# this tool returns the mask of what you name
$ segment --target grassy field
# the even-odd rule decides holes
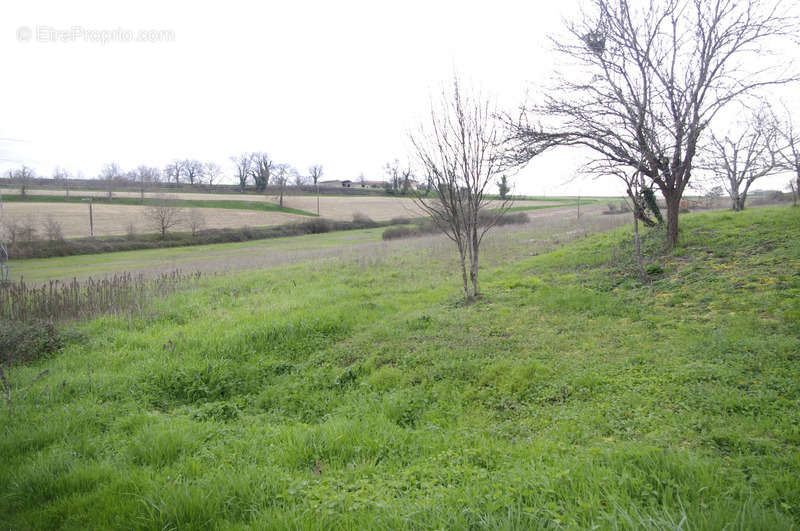
[[[382,241],[383,228],[357,230],[243,242],[143,250],[52,258],[17,260],[12,261],[9,275],[12,280],[23,278],[27,282],[41,283],[52,279],[68,280],[72,278],[100,277],[125,272],[141,273],[151,277],[176,270],[221,273],[237,270],[273,267],[312,260],[318,261],[345,257],[377,256],[448,245],[442,237],[430,237],[410,242],[398,241],[389,243]],[[549,249],[555,240],[564,241],[593,232],[608,230],[628,222],[629,216],[603,216],[595,212],[577,219],[572,208],[548,208],[529,212],[530,223],[525,226],[504,227],[489,236],[494,254],[511,252],[523,240],[530,248],[534,237],[538,250]]]
[[[774,208],[689,215],[682,219],[681,243],[672,254],[651,258],[652,285],[640,285],[632,271],[629,228],[591,236],[542,254],[539,237],[510,232],[514,245],[489,244],[483,273],[484,299],[464,307],[449,246],[409,248],[405,252],[290,266],[207,279],[198,287],[167,298],[137,318],[100,318],[71,327],[62,350],[51,358],[9,370],[8,414],[0,415],[0,520],[4,528],[279,529],[451,528],[794,529],[800,522],[800,209]],[[650,234],[645,247],[655,246],[658,235]]]

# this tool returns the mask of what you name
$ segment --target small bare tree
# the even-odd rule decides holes
[[[710,137],[710,142],[700,159],[699,167],[713,173],[713,179],[724,187],[730,198],[732,211],[740,211],[744,209],[748,191],[756,180],[781,171],[779,164],[779,128],[774,116],[767,108],[762,108],[751,115],[747,121],[737,124],[738,131],[734,134],[721,136],[712,131]]]
[[[299,189],[309,183],[309,177],[305,175],[298,171],[293,175],[293,185]]]
[[[205,164],[204,174],[209,188],[213,187],[214,183],[218,181],[222,178],[223,174],[222,167],[221,169],[220,165],[214,162],[209,162]]]
[[[206,224],[206,219],[201,209],[194,208],[189,210],[188,219],[187,221],[192,235],[192,237],[196,237],[197,233],[201,230],[205,228]]]
[[[133,172],[132,176],[139,186],[141,202],[144,202],[144,197],[146,189],[153,184],[158,182],[160,178],[160,170],[155,167],[151,167],[144,165],[139,165]]]
[[[319,187],[318,183],[323,174],[323,165],[314,165],[309,168],[309,175],[313,182],[315,188],[316,196],[316,204],[317,207],[316,212],[319,217],[320,212],[320,208]]]
[[[60,242],[64,240],[63,233],[62,224],[51,215],[48,215],[45,219],[42,224],[43,231],[45,235],[50,242]]]
[[[170,200],[165,196],[162,195],[157,197],[153,204],[145,208],[144,215],[150,226],[159,233],[162,239],[166,239],[168,231],[183,222],[183,209]]]
[[[419,163],[427,175],[431,176],[435,196],[431,198],[419,193],[414,194],[414,201],[456,245],[459,255],[465,301],[479,295],[479,250],[484,236],[497,222],[507,209],[507,203],[491,204],[486,196],[501,168],[502,154],[498,129],[494,117],[494,110],[487,99],[463,94],[458,78],[454,77],[451,90],[443,90],[440,103],[431,105],[430,120],[410,136]],[[388,176],[393,179],[394,171]]]
[[[70,173],[66,170],[60,167],[56,167],[53,172],[53,180],[57,183],[59,182],[63,184],[65,189],[65,197],[69,199],[70,193],[70,181],[71,177]]]
[[[103,181],[106,187],[107,197],[109,200],[113,198],[113,189],[116,183],[122,178],[123,174],[119,166],[116,162],[113,162],[105,165],[102,169],[99,175],[99,179]]]
[[[273,174],[273,183],[277,189],[278,193],[279,206],[283,209],[284,198],[285,192],[288,185],[296,173],[296,170],[291,165],[282,163],[280,164],[275,164]]]

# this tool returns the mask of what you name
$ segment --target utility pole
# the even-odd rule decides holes
[[[90,233],[90,237],[94,238],[93,229],[93,209],[92,205],[93,203],[93,199],[94,198],[90,197],[88,198],[84,198],[83,201],[88,201],[89,211]]]

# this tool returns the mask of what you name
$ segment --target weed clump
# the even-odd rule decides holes
[[[0,365],[11,365],[33,361],[50,354],[62,346],[63,340],[56,328],[50,323],[38,320],[27,322],[1,320],[0,325]]]

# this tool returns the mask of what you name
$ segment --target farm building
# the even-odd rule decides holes
[[[325,188],[383,188],[387,184],[383,181],[363,180],[330,180],[326,181],[320,181],[318,186]]]

